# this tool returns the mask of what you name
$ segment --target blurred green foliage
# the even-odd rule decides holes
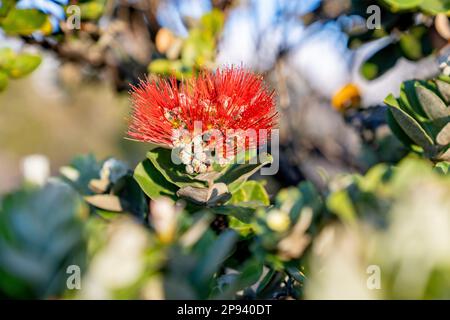
[[[101,17],[105,10],[106,0],[80,0],[77,4],[80,8],[81,15],[81,19],[85,21],[96,21]]]
[[[27,36],[39,30],[45,34],[51,33],[51,25],[48,16],[42,12],[35,9],[19,9],[15,8],[16,0],[4,0],[0,8],[0,26],[7,34],[12,35]]]
[[[33,71],[40,65],[41,61],[41,57],[38,55],[26,53],[22,53],[18,54],[14,52],[11,48],[0,48],[0,91],[4,90],[7,86],[10,79],[16,79],[21,78],[29,74]]]
[[[401,57],[411,61],[417,61],[427,57],[440,48],[436,41],[436,33],[432,25],[434,16],[440,13],[450,15],[450,4],[445,0],[422,1],[420,0],[400,1],[394,0],[379,0],[382,5],[378,16],[380,25],[374,28],[369,28],[365,27],[360,30],[350,31],[350,35],[349,48],[356,48],[367,42],[383,38],[388,36],[392,37],[391,41],[386,45],[373,54],[361,65],[360,72],[367,80],[373,80],[379,78],[393,67]],[[361,16],[365,19],[374,19],[375,12],[371,11],[367,13],[367,9],[374,1],[353,1],[351,13]],[[425,17],[419,17],[418,13],[422,11],[425,14],[430,16],[429,20]]]
[[[41,36],[49,36],[55,31],[51,21],[51,15],[40,10],[36,9],[22,9],[16,8],[16,0],[5,0],[0,3],[0,28],[9,36],[14,36],[18,37],[23,36],[29,37],[38,34]],[[24,77],[34,71],[41,64],[41,58],[38,54],[20,53],[15,53],[11,48],[0,48],[0,91],[4,90],[7,86],[10,78],[14,79]],[[106,0],[84,0],[77,4],[80,8],[81,18],[84,21],[98,20],[103,13],[106,4]],[[60,30],[59,26],[56,30]]]
[[[174,74],[177,78],[188,77],[193,75],[200,69],[204,67],[208,68],[213,66],[216,52],[216,47],[219,35],[222,30],[224,22],[224,15],[220,10],[214,9],[212,11],[202,16],[195,26],[189,29],[189,33],[186,38],[172,41],[168,50],[170,57],[154,59],[149,65],[148,69],[150,73],[168,75]]]
[[[444,13],[450,16],[450,3],[446,0],[381,0],[381,2],[388,6],[391,11],[396,12],[406,10],[419,10],[429,14],[435,15],[440,13]]]
[[[71,265],[76,265],[82,268],[85,262],[85,251],[82,219],[87,213],[87,208],[75,191],[66,184],[59,181],[52,181],[43,187],[26,186],[21,190],[11,194],[3,196],[0,200],[0,296],[4,298],[46,298],[61,295],[66,288],[67,268]]]
[[[358,232],[369,225],[378,249],[365,256],[367,264],[378,263],[386,274],[383,284],[383,297],[395,298],[404,297],[405,292],[391,286],[396,274],[390,266],[403,258],[403,251],[383,251],[385,247],[398,243],[396,227],[417,228],[422,218],[409,219],[402,213],[401,222],[394,219],[410,201],[411,193],[428,197],[435,192],[434,202],[423,202],[417,210],[433,219],[436,214],[449,215],[446,195],[450,186],[448,163],[442,162],[434,169],[430,162],[412,157],[404,160],[397,166],[377,165],[365,175],[344,175],[330,182],[328,194],[320,194],[310,182],[282,190],[270,201],[261,181],[246,181],[239,186],[225,204],[212,206],[194,206],[182,201],[159,196],[149,201],[132,177],[130,170],[123,170],[121,162],[109,160],[100,163],[89,157],[79,157],[71,166],[78,174],[66,169],[61,171],[91,206],[89,218],[80,225],[80,203],[74,191],[64,182],[53,183],[42,188],[30,187],[2,199],[0,229],[3,233],[1,245],[0,265],[2,272],[0,289],[5,297],[49,297],[62,294],[67,275],[52,270],[47,276],[58,274],[56,280],[52,278],[50,291],[48,278],[41,279],[38,286],[31,280],[35,274],[32,266],[63,268],[67,266],[66,259],[77,257],[83,252],[83,235],[86,235],[88,255],[86,268],[82,269],[82,289],[78,291],[65,290],[64,298],[107,299],[210,299],[215,298],[264,299],[303,298],[316,288],[322,288],[316,282],[317,253],[314,248],[328,228],[337,224]],[[425,297],[442,297],[450,285],[443,277],[447,269],[441,262],[429,262],[436,265],[425,275],[430,282]],[[119,199],[119,210],[108,208],[112,196]],[[26,253],[28,260],[11,258]],[[322,264],[334,255],[330,254],[321,258]],[[443,237],[440,246],[449,245]],[[366,241],[359,240],[358,246],[365,246]],[[364,270],[354,276],[365,276]],[[134,210],[125,206],[134,203]],[[422,250],[433,252],[432,248],[427,247]],[[105,197],[98,202],[93,197]],[[57,244],[58,250],[48,249]],[[326,288],[319,292],[326,296]],[[38,227],[45,221],[46,228]],[[421,241],[427,246],[434,243]],[[4,269],[10,272],[6,278]]]
[[[311,271],[306,298],[318,299],[448,299],[450,292],[450,280],[448,276],[450,265],[448,254],[450,243],[448,236],[450,225],[450,204],[448,196],[450,189],[450,177],[442,171],[435,172],[429,162],[411,157],[403,160],[395,167],[380,165],[375,167],[364,176],[354,176],[337,186],[328,197],[327,204],[330,210],[341,218],[344,224],[330,224],[324,228],[314,244],[309,262]]]

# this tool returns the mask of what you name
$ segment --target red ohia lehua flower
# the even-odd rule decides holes
[[[210,160],[206,159],[203,154],[204,149],[218,141],[216,133],[222,134],[224,143],[237,140],[245,140],[245,148],[256,147],[265,142],[276,123],[278,117],[275,106],[274,93],[265,86],[262,77],[242,68],[231,67],[212,71],[202,71],[198,76],[178,85],[175,77],[141,81],[137,87],[133,87],[131,95],[133,108],[129,129],[127,133],[130,138],[140,141],[153,143],[168,148],[181,148],[181,160],[187,165],[186,169],[189,173],[206,171]],[[197,153],[199,149],[191,150],[191,141],[195,145],[200,139],[200,157]],[[205,139],[207,132],[214,132],[214,138]],[[251,130],[255,135],[247,135]]]

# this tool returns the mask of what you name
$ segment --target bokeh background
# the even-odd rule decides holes
[[[253,245],[242,250],[227,268],[220,267],[221,276],[200,277],[209,254],[220,260],[209,270],[216,271],[226,256],[213,256],[217,248],[232,248],[236,241],[216,217],[199,218],[185,213],[175,222],[179,209],[165,202],[153,202],[152,217],[142,225],[130,220],[114,220],[117,215],[99,210],[81,223],[73,217],[79,204],[67,186],[47,186],[30,195],[21,191],[6,200],[0,224],[0,297],[53,298],[53,294],[70,298],[177,298],[200,299],[226,297],[283,299],[298,298],[450,298],[450,233],[448,173],[440,175],[432,169],[435,163],[412,156],[387,127],[385,98],[391,93],[398,97],[403,80],[428,79],[443,73],[449,76],[450,2],[445,0],[425,1],[371,0],[0,0],[0,206],[4,195],[23,186],[25,182],[42,183],[48,176],[73,177],[74,187],[82,196],[93,194],[88,181],[102,175],[102,160],[113,157],[126,163],[131,171],[143,159],[150,145],[125,139],[130,109],[129,90],[141,80],[159,75],[174,75],[180,80],[194,76],[200,70],[236,64],[262,74],[268,86],[276,92],[280,134],[280,169],[277,175],[253,178],[266,180],[267,206],[250,226],[259,232]],[[83,293],[64,292],[63,266],[87,235],[90,260]],[[171,244],[157,242],[161,232],[155,224],[158,214],[164,225],[184,231],[197,226],[196,245],[176,234]],[[368,265],[382,266],[382,291],[369,291],[366,281]],[[373,4],[380,11],[379,28],[368,28],[368,20],[375,11],[366,11]],[[247,237],[241,222],[232,219],[226,222]],[[261,279],[239,279],[240,275],[258,274],[253,269],[261,267]],[[5,15],[5,8],[20,10],[12,19]],[[61,221],[54,222],[53,210],[61,212]],[[107,164],[123,169],[122,163],[113,161]],[[252,260],[241,268],[241,257]],[[24,58],[22,62],[13,62],[17,54]],[[149,212],[141,191],[142,205]],[[73,239],[66,235],[66,222]],[[211,289],[212,278],[217,286]]]

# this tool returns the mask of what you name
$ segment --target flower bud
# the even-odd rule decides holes
[[[267,224],[272,231],[281,232],[279,233],[286,231],[289,227],[290,223],[290,219],[288,214],[282,211],[277,209],[270,210],[267,216]]]
[[[150,206],[150,213],[149,219],[154,228],[159,239],[164,243],[168,243],[172,242],[175,236],[176,229],[177,225],[177,219],[180,212],[180,208],[177,208],[172,200],[166,197],[162,197],[151,201]]]

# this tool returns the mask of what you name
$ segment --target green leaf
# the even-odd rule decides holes
[[[5,17],[9,12],[12,8],[14,8],[16,0],[2,0],[0,6],[0,18]]]
[[[442,13],[450,15],[450,2],[447,0],[380,0],[383,2],[389,7],[391,11],[395,12],[408,10],[409,11],[420,9],[422,11],[428,14],[435,15]]]
[[[438,79],[438,80],[435,81],[438,89],[440,93],[446,101],[447,104],[449,104],[450,100],[450,85],[449,83]]]
[[[169,182],[178,186],[179,187],[187,186],[196,187],[204,187],[206,186],[205,182],[199,181],[192,176],[186,173],[185,166],[183,165],[178,165],[174,164],[171,158],[171,154],[172,150],[163,148],[155,148],[147,153],[147,158],[151,161],[153,165]]]
[[[110,221],[118,218],[122,216],[120,213],[116,212],[108,211],[100,209],[99,209],[94,212],[104,219]]]
[[[248,207],[243,204],[239,205],[241,206],[228,205],[220,206],[212,208],[212,211],[216,214],[226,215],[231,216],[245,223],[251,223],[254,217],[255,213],[255,209],[250,206],[251,207]]]
[[[125,211],[131,213],[140,218],[145,218],[148,212],[148,207],[146,198],[141,188],[134,178],[133,176],[127,174],[119,179],[113,186],[111,192],[119,197],[121,202],[121,205]]]
[[[179,187],[169,182],[155,167],[151,161],[147,159],[139,164],[136,168],[134,172],[134,177],[137,182],[146,195],[152,199],[155,199],[161,196],[167,196],[175,200],[177,199],[175,194]]]
[[[416,91],[418,99],[421,104],[423,109],[430,119],[435,120],[443,118],[450,116],[450,108],[448,108],[444,102],[440,97],[430,90],[420,85],[416,85]]]
[[[255,181],[246,181],[242,186],[240,189],[244,191],[246,195],[247,202],[253,202],[255,201],[260,203],[265,206],[266,206],[270,205],[270,201],[267,192],[261,182]]]
[[[445,161],[450,161],[450,145],[443,149],[438,157],[438,160]]]
[[[444,13],[445,14],[450,15],[450,1],[446,0],[422,0],[420,7],[424,12],[434,15],[436,15],[440,13]]]
[[[269,197],[262,183],[258,181],[246,181],[242,186],[242,187],[237,190],[233,193],[232,197],[228,203],[229,204],[239,205],[245,203],[249,204],[247,205],[253,204],[256,206],[266,206],[270,205]]]
[[[382,0],[388,5],[389,5],[392,11],[397,11],[414,9],[415,8],[421,4],[423,0]]]
[[[31,54],[24,53],[19,55],[15,58],[10,66],[7,70],[12,78],[20,78],[25,76],[29,74],[37,68],[40,64],[42,60],[40,56]]]
[[[431,149],[434,144],[432,140],[424,130],[414,118],[413,118],[400,108],[398,102],[393,95],[389,95],[385,100],[385,103],[389,106],[393,116],[396,121],[403,130],[408,136],[414,142],[425,149]]]
[[[409,30],[403,33],[400,38],[399,42],[399,46],[403,56],[412,61],[416,61],[422,58],[431,54],[433,50],[433,48],[428,35],[428,28],[423,25],[417,25],[409,28]]]
[[[85,3],[81,3],[79,4],[81,11],[81,18],[84,20],[97,20],[102,16],[104,9],[104,4],[99,2],[93,1]]]
[[[270,269],[261,281],[258,286],[256,291],[258,295],[263,294],[265,290],[270,292],[270,288],[273,283],[277,284],[278,281],[282,281],[282,280],[285,276],[283,272],[278,272],[274,269]]]
[[[423,57],[421,41],[413,35],[409,33],[404,33],[400,38],[399,43],[400,49],[401,49],[404,56],[408,59],[413,61],[417,61]]]
[[[346,190],[341,190],[333,193],[328,197],[326,203],[329,210],[336,214],[342,221],[350,223],[354,223],[357,218],[357,213],[354,207],[350,197]]]
[[[450,174],[450,162],[444,161],[443,161],[436,164],[434,170],[439,173],[443,175],[447,175]]]
[[[211,33],[211,36],[216,36],[219,34],[223,27],[224,21],[224,16],[223,12],[217,9],[213,9],[211,12],[207,13],[201,17],[201,23],[204,30]]]
[[[181,77],[185,71],[182,64],[181,60],[177,60],[159,59],[155,59],[149,64],[148,69],[149,72],[155,74],[167,75],[171,75],[176,74],[177,78],[181,78]]]
[[[427,119],[427,116],[424,111],[417,97],[416,90],[416,85],[417,81],[411,80],[402,83],[400,90],[400,107],[406,112],[412,116],[419,121],[423,121]]]
[[[6,33],[10,34],[25,35],[30,35],[34,32],[39,30],[44,27],[47,21],[47,16],[40,11],[33,9],[12,9],[4,19],[0,21],[0,25]]]
[[[252,258],[245,263],[240,272],[236,280],[236,283],[234,287],[235,291],[239,291],[252,286],[259,280],[263,272],[264,263],[260,259],[256,258]]]
[[[260,159],[263,158],[262,162],[254,164],[248,163],[254,161],[248,161],[247,163],[241,164],[234,163],[227,167],[222,176],[218,178],[215,182],[222,182],[228,185],[230,192],[233,192],[241,187],[245,181],[249,178],[255,173],[263,166],[272,162],[272,158],[270,155],[264,156],[260,155]]]
[[[215,41],[209,30],[201,30],[196,28],[190,30],[188,38],[184,41],[182,49],[182,60],[183,64],[191,66],[194,65],[203,65],[207,62],[212,60],[215,54]]]
[[[311,208],[316,212],[320,211],[323,205],[322,197],[314,185],[314,184],[309,181],[304,181],[299,184],[298,188],[301,194],[302,198],[302,207],[307,206]],[[295,206],[291,210],[291,216],[295,221],[301,213],[301,209],[304,209],[299,207],[295,208]],[[298,214],[294,214],[293,210],[299,210]]]
[[[367,192],[374,192],[381,187],[384,179],[389,172],[389,167],[384,164],[377,164],[370,169],[365,175],[362,179],[358,180],[358,185],[362,191]]]
[[[299,218],[302,210],[306,207],[312,208],[314,212],[320,212],[322,205],[322,201],[320,196],[315,187],[310,181],[305,181],[300,183],[297,187],[291,187],[283,189],[279,191],[275,198],[275,206],[280,210],[289,214],[291,221],[297,221]]]
[[[88,155],[83,155],[75,157],[71,162],[69,168],[73,170],[76,175],[76,179],[72,181],[70,177],[66,177],[62,171],[62,178],[79,192],[83,195],[92,194],[92,192],[89,187],[89,184],[92,179],[97,179],[100,177],[99,174],[101,168],[101,164],[97,161],[94,155],[90,154]]]
[[[3,48],[0,48],[0,69],[4,69],[5,71],[11,68],[13,64],[16,57],[16,53],[11,48],[7,47]]]
[[[286,269],[287,273],[297,281],[300,283],[305,283],[306,278],[304,274],[296,267],[292,266],[287,266]]]
[[[27,75],[36,69],[40,64],[42,60],[40,56],[32,54],[24,53],[18,55],[9,47],[0,49],[0,71],[2,68],[4,72],[8,73],[10,77],[15,78],[19,78]]]
[[[450,123],[449,121],[439,133],[437,136],[436,141],[439,144],[443,146],[450,144]]]
[[[229,255],[234,245],[238,239],[238,236],[236,232],[232,230],[227,230],[222,232],[218,238],[211,244],[205,254],[200,260],[197,266],[192,275],[192,279],[195,284],[201,285],[207,283],[219,269],[220,266]]]
[[[228,204],[232,204],[234,205],[248,201],[247,200],[247,195],[243,188],[241,188],[232,193],[232,198],[226,203]]]
[[[360,71],[363,77],[368,80],[373,80],[381,76],[394,67],[398,60],[401,56],[400,51],[397,44],[391,43],[374,54],[368,60],[362,64]]]
[[[228,222],[228,226],[229,228],[234,230],[239,233],[240,236],[245,238],[247,237],[254,232],[254,228],[253,224],[245,223],[239,220],[232,216],[229,216]]]

